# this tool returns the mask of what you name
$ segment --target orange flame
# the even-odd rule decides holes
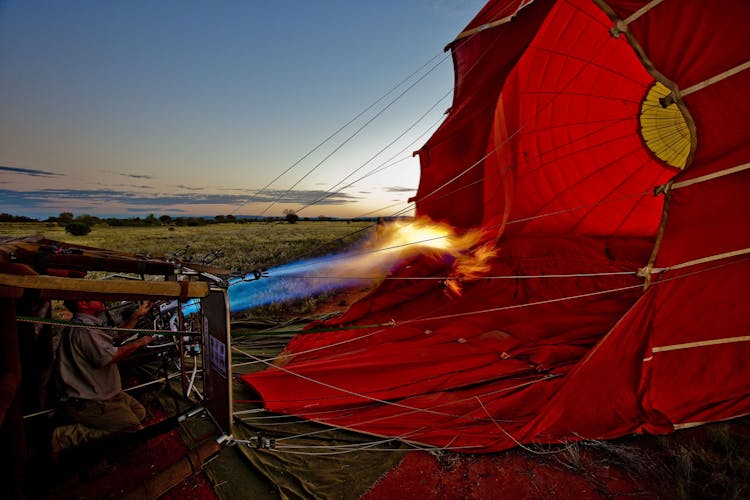
[[[397,221],[379,225],[371,245],[392,258],[392,252],[398,252],[401,257],[417,253],[423,253],[427,250],[441,254],[450,254],[454,259],[453,267],[445,284],[449,291],[457,295],[461,295],[461,282],[478,279],[490,272],[490,262],[497,252],[493,242],[480,243],[487,240],[481,230],[471,230],[460,234],[451,226],[433,221],[425,217],[409,221]]]
[[[452,273],[454,279],[446,281],[446,285],[455,295],[461,295],[461,288],[460,283],[462,282],[475,280],[487,275],[491,269],[491,259],[495,257],[497,252],[493,242],[489,242],[475,248],[468,252],[463,252],[459,254],[454,263]]]

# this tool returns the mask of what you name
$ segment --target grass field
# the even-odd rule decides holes
[[[306,258],[338,253],[370,235],[373,224],[365,222],[326,221],[300,221],[294,224],[283,222],[224,223],[192,227],[188,226],[114,227],[103,224],[95,225],[87,236],[74,236],[66,233],[63,227],[55,223],[36,222],[30,223],[0,223],[0,237],[18,237],[41,234],[49,239],[67,243],[145,255],[158,258],[176,255],[183,262],[206,263],[236,273],[244,274],[260,268],[269,268]],[[259,317],[279,320],[293,316],[309,314],[322,303],[333,301],[331,292],[258,308],[250,312],[238,314],[236,318]],[[99,277],[98,273],[91,273],[91,277]]]
[[[249,271],[262,267],[270,267],[304,258],[336,252],[356,242],[370,233],[371,222],[325,221],[301,221],[295,224],[283,222],[232,223],[212,224],[195,227],[182,226],[178,227],[161,226],[147,227],[112,227],[105,224],[94,225],[90,234],[83,236],[72,236],[56,223],[0,223],[0,236],[10,236],[14,237],[42,234],[47,238],[68,243],[159,257],[181,253],[181,259],[190,258],[195,262],[212,259],[211,264],[232,271]]]

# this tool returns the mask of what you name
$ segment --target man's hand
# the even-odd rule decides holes
[[[121,325],[122,328],[129,329],[135,328],[139,319],[146,314],[152,308],[154,304],[150,301],[146,301],[140,305],[136,311]]]
[[[150,301],[145,301],[147,302],[142,303],[139,307],[133,314],[138,317],[140,317],[148,313],[148,311],[152,308],[154,304]]]

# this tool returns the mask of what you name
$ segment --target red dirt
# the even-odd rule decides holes
[[[512,450],[502,453],[487,455],[449,455],[449,461],[439,460],[434,456],[424,452],[412,452],[396,467],[386,474],[362,499],[369,500],[397,498],[483,499],[554,498],[558,499],[607,498],[624,496],[645,495],[647,491],[616,470],[603,465],[588,469],[585,475],[567,469],[553,459],[537,458],[521,451]]]

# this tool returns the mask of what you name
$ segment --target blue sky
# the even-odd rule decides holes
[[[453,71],[450,56],[442,50],[466,25],[485,2],[474,0],[294,1],[88,0],[0,0],[0,175],[0,212],[43,217],[69,210],[77,214],[138,216],[150,213],[176,215],[277,215],[290,208],[305,216],[389,215],[405,208],[418,183],[418,160],[410,156],[429,137],[450,105]],[[354,122],[316,149],[324,140],[354,118]]]

